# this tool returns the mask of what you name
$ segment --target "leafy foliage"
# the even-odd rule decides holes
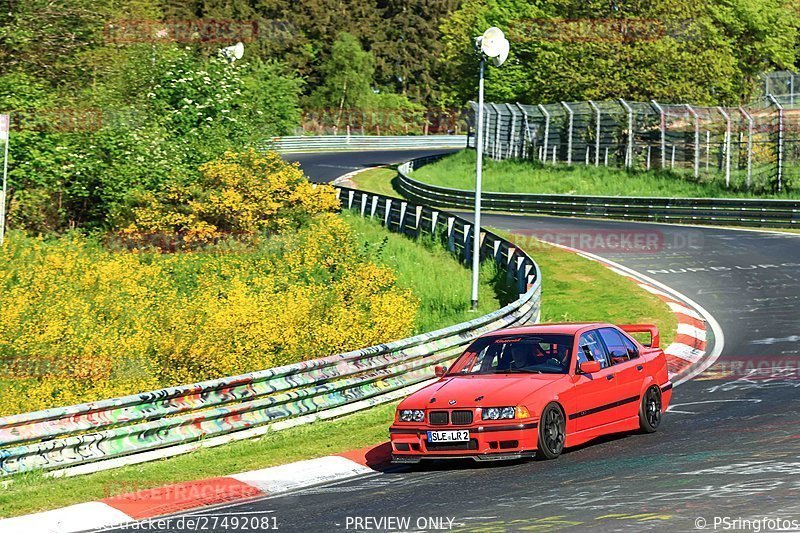
[[[512,53],[504,67],[487,69],[487,99],[536,103],[624,97],[637,100],[687,101],[698,104],[739,104],[752,97],[759,72],[792,67],[798,63],[800,12],[794,0],[626,0],[609,3],[605,0],[193,0],[71,0],[55,3],[48,0],[15,1],[0,11],[0,111],[14,114],[10,172],[10,226],[44,233],[78,228],[104,230],[128,224],[131,207],[147,192],[162,191],[167,185],[186,186],[200,178],[199,166],[230,150],[239,151],[275,135],[290,134],[302,123],[307,131],[339,131],[347,125],[368,133],[420,133],[425,131],[425,108],[458,110],[475,96],[477,69],[472,40],[490,25],[500,26],[511,37]],[[152,34],[139,42],[118,42],[113,32],[127,21],[197,20],[234,20],[257,28],[244,59],[233,64],[218,59],[217,50],[228,43],[195,35],[178,44]],[[301,119],[300,101],[307,107],[324,110],[322,118]],[[574,34],[577,22],[589,28],[588,34]],[[626,23],[639,29],[625,34]]]
[[[355,37],[348,33],[341,33],[333,45],[330,58],[321,67],[321,72],[324,80],[311,96],[309,100],[315,106],[321,108],[352,109],[366,107],[373,93],[372,86],[374,79],[374,59],[372,54],[363,50],[361,45]]]
[[[263,369],[402,338],[413,331],[419,301],[409,290],[399,288],[393,270],[377,265],[372,246],[365,246],[342,218],[324,214],[299,231],[265,240],[259,246],[231,254],[221,247],[202,253],[161,254],[114,252],[78,234],[47,241],[12,231],[0,260],[0,303],[5,311],[0,316],[0,362],[3,368],[0,415],[100,399]]]
[[[339,205],[334,190],[327,186],[314,187],[307,181],[297,165],[287,163],[274,151],[263,156],[252,150],[242,153],[227,153],[220,159],[201,165],[201,180],[188,185],[170,185],[161,193],[145,192],[142,206],[133,209],[134,222],[121,233],[133,244],[153,242],[153,236],[171,235],[180,238],[182,245],[192,247],[217,241],[228,236],[252,239],[264,234],[299,228],[318,214],[335,212]]]
[[[134,46],[124,52],[124,68],[113,68],[108,74],[107,84],[86,96],[73,95],[67,100],[43,79],[17,71],[0,77],[0,96],[12,107],[14,123],[10,166],[10,226],[44,233],[76,227],[107,229],[125,222],[131,203],[146,191],[156,191],[167,183],[186,184],[199,178],[199,166],[229,150],[244,147],[270,136],[289,133],[298,122],[301,83],[278,63],[233,64],[214,57],[205,59],[188,49],[166,44],[157,48]]]
[[[494,24],[511,35],[511,59],[501,68],[488,70],[487,97],[491,100],[539,103],[625,97],[636,100],[688,101],[699,104],[739,103],[752,97],[756,72],[773,68],[790,68],[796,59],[795,43],[799,21],[788,0],[710,0],[699,2],[687,0],[630,1],[609,3],[603,0],[561,0],[528,3],[518,0],[495,0],[488,2],[467,0],[441,25],[446,48],[442,59],[450,66],[448,78],[457,81],[450,97],[454,103],[472,97],[477,61],[468,52],[473,37]],[[633,25],[633,35],[626,35],[621,29]],[[576,34],[577,20],[583,25],[584,33]]]

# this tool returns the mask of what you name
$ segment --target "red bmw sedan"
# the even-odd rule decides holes
[[[657,430],[671,397],[672,384],[669,380],[664,352],[659,347],[659,332],[655,325],[614,325],[602,323],[564,323],[536,325],[496,331],[476,339],[449,368],[436,367],[437,381],[413,394],[399,404],[390,433],[393,463],[416,463],[423,459],[470,458],[477,460],[514,459],[538,455],[547,459],[556,458],[566,447],[579,445],[602,435],[639,430],[648,434]],[[642,344],[633,337],[633,333],[649,333],[649,342]]]

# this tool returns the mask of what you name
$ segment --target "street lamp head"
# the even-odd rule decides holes
[[[509,55],[510,47],[510,43],[505,37],[503,31],[496,27],[491,27],[485,31],[483,35],[476,39],[476,43],[480,50],[481,54],[492,61],[495,66],[499,66],[503,64]]]
[[[230,61],[231,63],[243,57],[244,50],[244,46],[242,42],[239,42],[235,45],[231,46],[220,49],[219,52],[220,56]]]

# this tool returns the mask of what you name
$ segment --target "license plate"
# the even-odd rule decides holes
[[[470,439],[468,430],[460,430],[456,431],[427,431],[427,438],[428,442],[468,442]]]

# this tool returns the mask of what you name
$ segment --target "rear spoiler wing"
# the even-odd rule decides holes
[[[644,346],[652,348],[660,348],[660,336],[658,326],[651,324],[625,324],[617,326],[627,333],[649,333],[651,337],[650,344],[644,344]]]

